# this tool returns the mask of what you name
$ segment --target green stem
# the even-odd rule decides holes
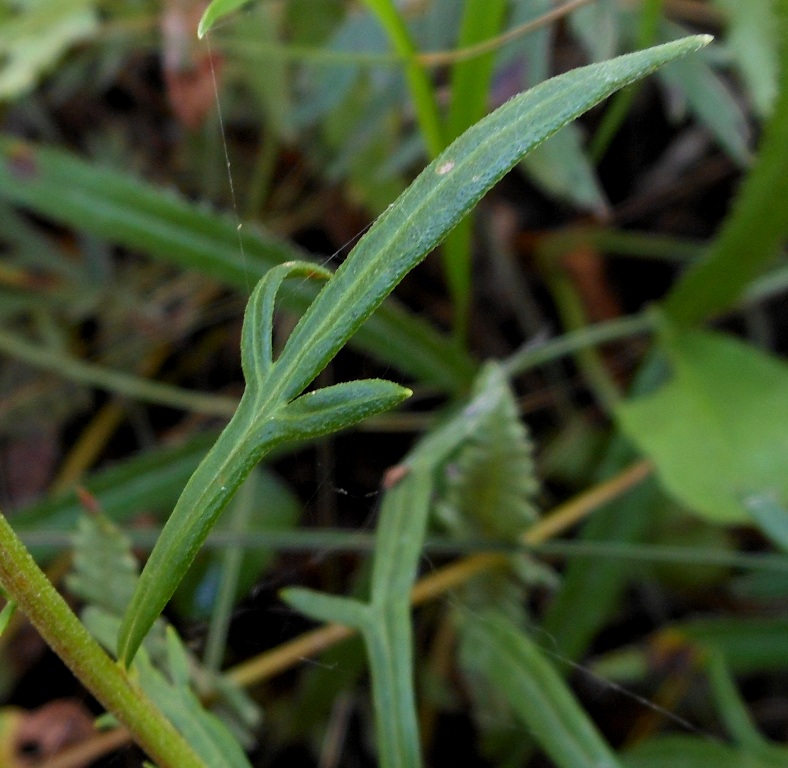
[[[41,369],[48,370],[76,382],[139,400],[205,414],[231,418],[239,402],[231,398],[187,391],[181,388],[140,378],[95,364],[88,363],[29,342],[18,336],[0,329],[0,350],[6,354]]]
[[[585,346],[577,350],[576,361],[599,403],[607,412],[611,412],[621,398],[621,393],[617,384],[606,368],[598,350]],[[587,322],[580,298],[566,275],[553,266],[546,265],[545,277],[556,305],[564,326],[572,331],[579,331],[585,329]]]
[[[738,692],[736,686],[724,657],[720,651],[711,651],[708,656],[706,666],[709,683],[717,705],[718,710],[729,732],[737,744],[748,751],[757,754],[762,754],[769,751],[770,745],[757,729]]]
[[[47,643],[102,705],[129,729],[135,740],[161,768],[206,768],[203,762],[153,703],[135,683],[104,651],[92,637],[40,569],[1,513],[0,516],[0,582]]]
[[[525,345],[504,362],[503,369],[507,377],[511,378],[545,363],[590,347],[631,336],[652,332],[655,327],[655,317],[648,312],[635,315],[602,322],[566,333],[557,338],[535,347],[530,343]]]

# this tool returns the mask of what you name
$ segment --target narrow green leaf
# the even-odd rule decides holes
[[[707,654],[705,666],[717,709],[728,731],[738,746],[753,754],[767,755],[772,751],[772,747],[758,730],[739,693],[724,656],[718,651]],[[783,756],[786,765],[788,765],[788,751],[784,751]]]
[[[292,439],[310,439],[334,432],[361,421],[372,415],[391,409],[412,395],[412,391],[387,380],[369,379],[343,383],[327,387],[302,395],[290,403],[278,418]]]
[[[707,36],[696,36],[565,73],[517,96],[468,130],[431,164],[378,220],[355,248],[300,320],[278,362],[288,371],[287,398],[300,393],[402,278],[428,254],[478,201],[525,154],[606,96],[671,60],[699,49],[711,39]]]
[[[275,475],[262,466],[252,472],[231,503],[240,509],[230,509],[218,522],[215,531],[232,539],[220,547],[206,547],[197,557],[174,594],[173,601],[176,611],[183,617],[193,619],[210,619],[209,639],[214,632],[215,617],[224,598],[233,606],[246,595],[270,565],[277,549],[275,537],[292,535],[301,512],[301,504],[295,493]],[[240,560],[237,580],[230,596],[226,597],[228,591],[227,560],[236,561],[237,556]]]
[[[788,499],[788,410],[785,406],[788,389],[788,365],[724,335],[697,331],[681,331],[667,327],[660,336],[673,370],[673,378],[653,395],[628,401],[619,405],[616,411],[619,422],[628,435],[656,464],[658,476],[666,489],[690,509],[713,521],[724,523],[744,522],[751,518],[742,499],[753,494],[774,492],[784,505]]]
[[[264,551],[249,552],[238,546],[228,546],[203,572],[204,577],[198,586],[211,591],[211,595],[199,595],[207,606],[210,618],[203,659],[205,665],[209,670],[218,671],[222,668],[233,610],[237,602],[270,563],[270,552]],[[258,468],[249,475],[230,504],[228,511],[217,527],[226,521],[226,530],[241,537],[251,530],[256,516],[259,520],[261,510],[274,515],[285,513],[286,523],[295,524],[299,510],[295,508],[294,499],[287,499],[291,504],[282,504],[283,489],[276,485]],[[189,572],[175,595],[183,588]],[[250,553],[253,558],[250,569],[249,558]],[[244,569],[248,576],[244,580]]]
[[[487,110],[495,56],[490,52],[485,54],[455,63],[451,72],[451,104],[447,120],[446,132],[448,140],[452,141],[484,116]],[[471,289],[471,256],[473,232],[473,219],[471,217],[460,222],[447,237],[443,249],[444,270],[452,299],[455,316],[454,324],[456,338],[463,342],[467,331]],[[466,48],[491,38],[499,33],[503,24],[508,4],[507,0],[465,0],[457,48]]]
[[[360,630],[368,625],[371,620],[368,606],[354,599],[335,596],[309,589],[293,587],[280,590],[280,597],[291,607],[318,621],[337,623]]]
[[[416,59],[416,46],[394,0],[364,0],[365,4],[372,10],[386,31],[396,52],[405,59],[405,75],[414,105],[421,134],[431,156],[436,156],[446,146],[434,89],[423,66]]]
[[[332,275],[329,271],[306,262],[286,262],[270,269],[251,296],[245,313],[252,321],[245,323],[241,350],[241,360],[244,377],[248,382],[261,380],[269,374],[273,363],[273,322],[276,299],[285,279],[289,278],[300,277],[305,281],[311,278],[323,279],[327,280]]]
[[[241,482],[265,453],[291,436],[282,418],[288,404],[304,390],[407,273],[431,250],[496,181],[532,148],[609,93],[671,59],[702,47],[709,38],[698,36],[564,74],[515,98],[465,133],[419,176],[407,191],[376,222],[302,316],[270,371],[247,379],[247,387],[234,417],[187,485],[146,566],[124,622],[119,643],[120,659],[128,665],[149,627],[166,604],[209,531]],[[255,313],[266,305],[259,298],[281,274],[275,273],[258,284],[245,317],[242,346],[253,345],[262,321]],[[243,352],[251,362],[254,352]]]
[[[135,669],[136,680],[181,731],[208,765],[249,767],[238,745],[223,726],[201,706],[192,692],[193,683],[199,678],[215,693],[239,730],[259,725],[259,709],[237,687],[230,692],[232,685],[207,669],[198,670],[197,661],[190,657],[173,628],[160,620],[148,640],[147,651],[139,656],[139,664]],[[111,652],[115,651],[121,615],[137,581],[137,563],[132,554],[130,542],[102,514],[81,517],[75,541],[74,570],[68,577],[68,586],[72,593],[86,603],[82,620],[94,636]],[[156,665],[167,669],[168,682],[154,666],[151,659],[156,659]],[[226,760],[216,762],[220,749],[226,753]]]
[[[569,17],[569,25],[574,35],[578,38],[590,58],[595,61],[606,59],[614,55],[616,51],[620,50],[619,43],[620,26],[618,18],[620,11],[615,0],[601,0],[575,10]]]
[[[448,140],[453,141],[472,125],[483,117],[487,109],[494,62],[494,52],[489,52],[484,54],[456,62],[452,67],[451,76],[451,105],[447,121]],[[508,4],[507,0],[465,0],[457,47],[462,49],[481,43],[499,34],[503,25]]]
[[[622,764],[627,768],[664,768],[669,765],[673,768],[720,768],[729,766],[739,768],[780,768],[779,763],[757,757],[706,737],[674,735],[667,735],[645,740],[622,755]]]
[[[538,647],[507,618],[492,609],[469,617],[462,627],[463,644],[467,644],[465,653],[476,661],[477,667],[506,697],[524,726],[554,763],[561,768],[615,768],[620,765],[615,754],[603,739],[560,675],[546,659]]]
[[[248,2],[250,0],[212,0],[203,13],[198,25],[197,32],[198,37],[202,39],[221,18],[228,15]]]
[[[711,133],[723,149],[742,167],[747,167],[751,160],[751,153],[748,145],[750,132],[746,116],[722,78],[708,64],[696,57],[670,63],[658,73],[658,77],[673,92],[679,93],[686,101],[688,109]],[[671,25],[662,39],[671,39],[683,35],[684,30]]]
[[[420,464],[385,494],[377,530],[370,603],[364,603],[351,599],[331,596],[303,589],[286,589],[281,596],[290,604],[315,618],[341,623],[361,629],[370,663],[376,723],[377,754],[382,768],[418,768],[421,764],[413,678],[413,642],[410,615],[410,594],[423,544],[432,488],[432,464]]]
[[[599,215],[605,213],[608,207],[603,191],[583,147],[581,131],[575,126],[569,125],[538,147],[523,160],[522,167],[529,176],[546,191],[560,200],[568,201],[582,209],[592,211]]]
[[[784,139],[788,134],[788,10],[785,0],[776,0],[778,11],[778,31],[781,51],[780,64],[782,85],[771,117],[765,126],[756,161],[740,189],[732,210],[704,259],[693,266],[674,287],[664,304],[665,311],[674,322],[684,325],[693,325],[728,308],[738,300],[747,286],[775,257],[788,232],[788,215],[785,204],[788,194],[788,142]]]
[[[371,588],[371,603],[382,611],[393,606],[410,610],[410,590],[417,573],[418,562],[426,529],[427,515],[432,488],[431,467],[418,466],[386,493],[386,508],[381,510],[381,517],[376,534],[378,549],[373,566]]]
[[[750,95],[758,112],[763,116],[770,114],[777,93],[778,79],[780,21],[775,0],[748,0],[747,4],[735,0],[714,0],[714,4],[728,16],[725,41],[734,58],[735,64],[743,77]]]
[[[256,287],[247,307],[242,334],[242,362],[247,385],[236,413],[186,485],[142,574],[124,621],[118,647],[121,659],[129,663],[150,626],[169,600],[214,524],[242,482],[265,454],[284,441],[302,440],[352,425],[401,401],[410,391],[392,383],[376,380],[337,385],[306,395],[288,404],[282,391],[288,376],[281,376],[282,362],[270,363],[273,308],[277,290],[288,275],[324,278],[326,273],[305,262],[292,262],[271,269]]]

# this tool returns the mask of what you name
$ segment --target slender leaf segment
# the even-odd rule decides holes
[[[233,493],[263,455],[279,442],[327,433],[395,405],[408,393],[388,382],[372,381],[334,387],[295,400],[409,271],[416,266],[499,179],[530,150],[605,97],[669,61],[705,46],[711,37],[696,36],[578,69],[547,81],[513,99],[471,128],[440,155],[375,223],[302,316],[277,361],[268,360],[272,301],[285,277],[329,276],[312,265],[291,262],[272,269],[261,281],[250,300],[245,319],[242,358],[247,387],[236,414],[185,489],[143,573],[123,625],[119,645],[120,660],[128,664]]]

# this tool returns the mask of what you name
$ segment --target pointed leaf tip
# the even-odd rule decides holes
[[[213,0],[204,11],[198,25],[197,32],[198,38],[202,39],[218,20],[245,4],[249,0]]]

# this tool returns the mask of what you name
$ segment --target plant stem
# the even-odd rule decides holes
[[[533,545],[542,543],[575,524],[609,501],[621,495],[644,480],[653,470],[646,460],[631,465],[610,479],[582,493],[556,508],[551,514],[535,523],[522,536],[523,543]],[[292,641],[281,645],[233,668],[227,674],[238,685],[247,686],[271,677],[286,670],[355,634],[355,630],[339,624],[327,624],[322,627],[305,633]],[[437,570],[416,583],[411,594],[411,602],[415,605],[423,604],[458,587],[477,574],[498,567],[505,567],[510,561],[504,553],[483,553],[468,557]]]
[[[36,367],[54,372],[76,382],[140,400],[190,411],[229,418],[234,414],[239,401],[231,398],[189,391],[178,387],[145,379],[80,360],[30,342],[19,336],[0,329],[0,351]]]
[[[47,643],[104,707],[129,728],[135,740],[161,768],[206,768],[204,763],[136,683],[107,654],[92,637],[40,569],[4,517],[0,513],[0,582]]]
[[[631,336],[652,332],[655,325],[655,317],[647,312],[602,322],[575,330],[536,346],[531,343],[525,345],[505,361],[504,370],[507,376],[511,378],[542,364],[589,347]]]

